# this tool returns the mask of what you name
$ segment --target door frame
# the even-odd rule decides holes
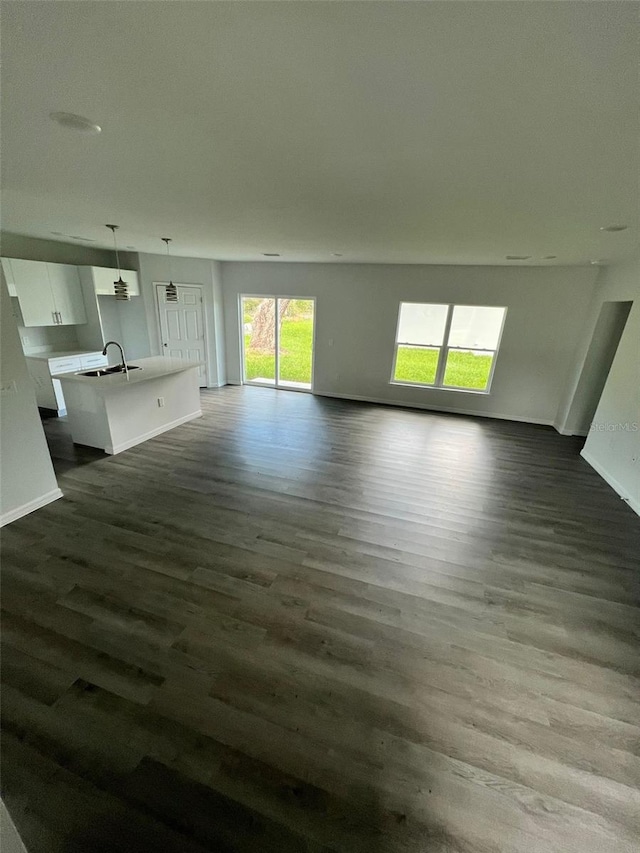
[[[206,303],[204,296],[204,285],[200,283],[174,282],[177,287],[189,287],[198,288],[201,294],[203,315],[203,327],[204,339],[205,359],[204,370],[205,368],[206,387],[211,389],[210,379],[209,362],[210,358],[209,349],[208,322],[208,315]],[[156,318],[158,330],[158,336],[160,347],[160,355],[164,357],[163,337],[161,319],[161,306],[158,289],[160,287],[166,288],[169,282],[153,281],[154,293],[154,297],[156,309]]]
[[[239,293],[238,298],[238,325],[240,349],[241,383],[255,386],[302,393],[314,393],[316,346],[316,314],[317,300],[315,296],[288,295],[284,294]],[[252,380],[246,380],[244,334],[243,298],[274,299],[272,300],[282,299],[301,300],[313,302],[313,326],[312,345],[311,378],[310,388],[300,388],[278,384],[279,362],[279,330],[276,325],[275,370],[274,383],[263,383]],[[277,314],[277,303],[275,307]]]

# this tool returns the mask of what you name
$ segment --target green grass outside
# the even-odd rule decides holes
[[[309,318],[285,318],[282,323],[280,334],[280,381],[299,382],[311,385],[312,365],[312,354],[313,320]],[[249,348],[250,335],[246,334],[245,339],[245,363],[246,379],[275,379],[275,355],[266,354],[261,352],[252,352]]]
[[[479,390],[486,389],[490,373],[492,360],[492,355],[480,355],[470,352],[450,351],[444,378],[444,385]],[[394,379],[400,382],[409,382],[434,384],[438,358],[438,351],[412,347],[399,347]]]
[[[283,319],[280,335],[280,380],[311,384],[313,321],[308,317]],[[448,386],[482,390],[486,388],[491,368],[492,356],[451,350],[443,382]],[[433,384],[437,367],[438,351],[402,346],[398,352],[394,380],[401,382]],[[274,380],[275,376],[275,356],[259,352],[253,352],[248,348],[250,337],[247,333],[245,337],[245,367],[247,380],[258,379]]]

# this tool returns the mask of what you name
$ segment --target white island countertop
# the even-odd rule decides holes
[[[97,391],[111,392],[118,390],[123,390],[130,386],[202,366],[202,362],[170,357],[157,356],[131,360],[131,366],[139,369],[130,369],[129,378],[123,373],[115,373],[95,377],[82,375],[87,371],[58,374],[55,378],[64,383],[69,382],[78,383]]]
[[[130,371],[128,382],[125,374],[120,372],[95,377],[85,376],[77,372],[56,375],[63,387],[72,439],[76,443],[103,449],[108,454],[118,453],[191,420],[202,416],[199,383],[199,362],[181,358],[157,356],[132,360],[131,365],[140,368]]]

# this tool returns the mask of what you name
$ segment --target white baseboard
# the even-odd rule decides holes
[[[62,497],[63,493],[58,487],[42,496],[5,513],[0,516],[0,527],[2,527]]]
[[[598,463],[591,455],[583,449],[580,454],[585,460],[596,472],[633,510],[636,514],[640,515],[640,502],[631,496],[625,487],[621,484]]]
[[[313,395],[333,398],[373,403],[404,408],[409,408],[421,410],[488,418],[527,423],[537,425],[554,426],[553,421],[549,419],[541,419],[496,413],[481,412],[459,408],[417,404],[403,401],[396,401],[356,395],[312,391]]]
[[[582,429],[568,428],[566,424],[561,426],[556,420],[552,425],[557,432],[562,435],[567,436],[576,436],[585,437],[589,434],[589,430]]]
[[[574,436],[585,437],[588,435],[588,431],[582,430],[575,430],[564,428],[559,427],[554,423],[553,425],[557,432],[564,436]]]
[[[124,451],[172,429],[194,419],[202,417],[202,410],[181,417],[141,435],[132,440],[115,445],[107,445],[104,449],[107,454],[114,455]]]

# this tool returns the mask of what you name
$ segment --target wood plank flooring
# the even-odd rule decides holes
[[[267,389],[229,387],[202,393],[204,417],[112,458],[71,444],[61,420],[45,426],[65,497],[3,530],[3,796],[31,853],[222,851],[339,853],[629,853],[640,850],[639,578],[640,520],[578,455],[581,442],[543,427],[350,403]]]

